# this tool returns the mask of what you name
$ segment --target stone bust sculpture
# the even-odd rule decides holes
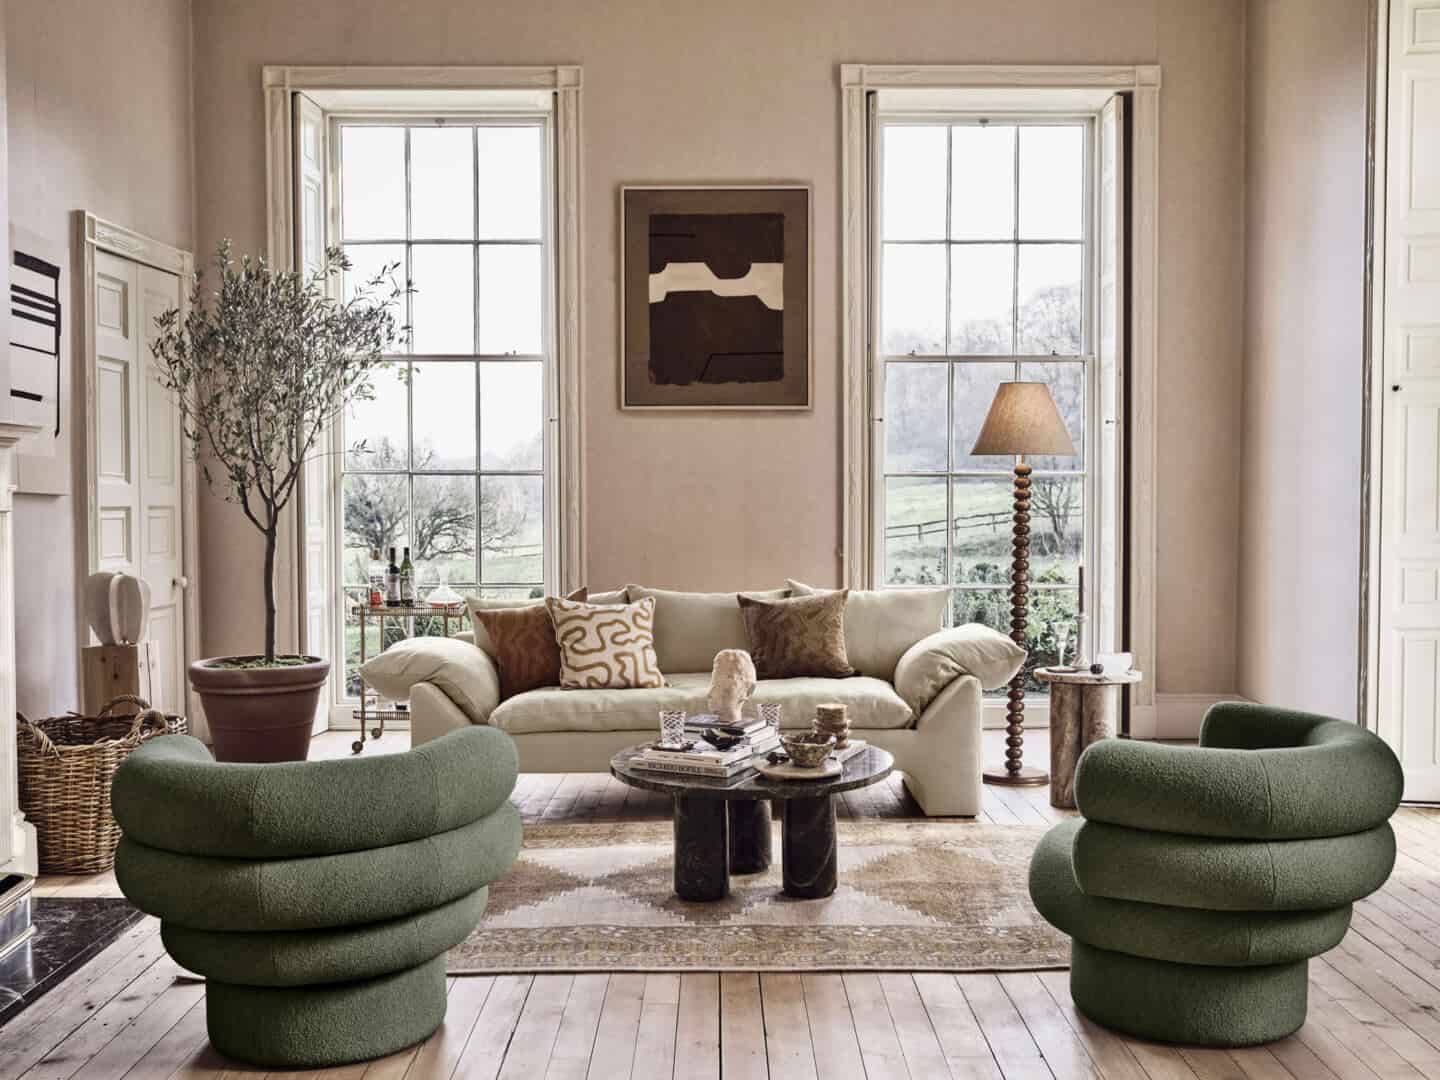
[[[738,724],[741,717],[741,708],[757,686],[756,669],[750,656],[745,650],[728,649],[718,652],[713,663],[711,680],[707,699],[708,707],[725,724]]]

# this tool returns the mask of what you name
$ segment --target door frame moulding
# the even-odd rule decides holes
[[[261,76],[265,100],[267,255],[273,266],[292,270],[295,260],[293,117],[290,101],[295,92],[343,94],[347,92],[440,92],[453,108],[463,103],[467,92],[534,90],[554,94],[554,211],[553,336],[555,393],[545,422],[557,435],[556,473],[558,518],[557,585],[562,594],[582,585],[586,575],[586,530],[584,469],[583,302],[581,123],[582,68],[575,65],[500,66],[266,66]],[[288,651],[315,650],[305,639],[305,560],[296,556],[303,548],[304,489],[286,513],[290,520],[282,526],[277,561],[277,636],[294,644]]]
[[[873,208],[869,205],[870,123],[868,100],[872,92],[897,89],[1126,92],[1133,95],[1131,114],[1132,143],[1127,162],[1131,180],[1131,215],[1129,225],[1129,352],[1126,357],[1128,426],[1124,434],[1129,455],[1128,528],[1125,536],[1128,642],[1137,666],[1147,677],[1132,689],[1130,730],[1134,737],[1156,738],[1157,636],[1156,585],[1157,539],[1157,448],[1159,144],[1161,69],[1158,65],[893,65],[840,64],[842,124],[841,201],[842,508],[841,575],[845,587],[873,587],[871,424],[873,366],[872,331],[877,319],[876,298],[870,297]]]
[[[76,500],[77,533],[76,558],[80,583],[98,568],[98,538],[93,527],[97,512],[97,388],[93,377],[98,352],[93,320],[97,250],[178,276],[181,319],[187,311],[195,266],[194,255],[83,210],[74,211],[74,266],[79,267],[77,321],[80,370],[79,383],[84,412],[85,445],[80,469],[84,498]],[[199,465],[189,448],[182,448],[181,482],[182,564],[187,583],[184,592],[184,649],[186,666],[200,658],[198,510]],[[84,588],[79,588],[76,600],[77,649],[90,645],[88,621],[84,609]],[[189,683],[188,671],[180,671],[176,678],[184,688],[187,715],[196,719],[195,732],[204,732],[199,720],[198,701]],[[84,691],[77,669],[76,693]]]
[[[1391,0],[1376,0],[1371,9],[1367,55],[1367,146],[1362,388],[1361,507],[1357,697],[1357,722],[1367,730],[1378,731],[1379,684],[1380,620],[1380,532],[1382,487],[1380,483],[1384,365],[1384,295],[1386,251],[1386,202],[1388,126],[1388,54]]]

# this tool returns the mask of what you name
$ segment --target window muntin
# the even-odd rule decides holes
[[[1030,624],[1039,663],[1053,660],[1057,629],[1072,641],[1081,563],[1092,533],[1085,514],[1091,505],[1085,448],[1091,429],[1093,263],[1090,206],[1093,124],[1089,118],[888,118],[880,120],[879,328],[884,428],[877,576],[884,586],[950,585],[950,623],[983,622],[1008,634],[1013,459],[969,454],[999,382],[1017,379],[1047,382],[1076,445],[1074,458],[1033,457]]]
[[[338,119],[334,124],[340,236],[353,268],[344,287],[348,291],[386,265],[397,265],[396,279],[412,283],[404,314],[412,332],[407,351],[376,379],[374,400],[359,403],[342,419],[340,504],[347,693],[358,695],[359,626],[351,609],[366,596],[370,549],[411,548],[419,598],[445,581],[459,593],[514,597],[543,596],[550,566],[546,412],[550,364],[548,125],[543,118],[504,117],[491,120]],[[379,629],[371,619],[367,655],[380,649]],[[441,632],[437,620],[412,632]]]

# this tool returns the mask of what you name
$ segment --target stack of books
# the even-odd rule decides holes
[[[777,728],[756,721],[742,724],[743,731],[735,745],[723,751],[702,740],[701,734],[720,726],[716,717],[691,717],[687,722],[686,737],[691,744],[690,749],[667,748],[657,743],[646,746],[635,760],[635,765],[649,771],[727,780],[735,779],[755,769],[755,761],[781,746]]]

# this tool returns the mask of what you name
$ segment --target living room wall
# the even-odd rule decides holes
[[[1246,168],[1247,210],[1243,494],[1240,572],[1238,690],[1251,699],[1351,718],[1356,716],[1359,628],[1361,391],[1363,384],[1367,24],[1373,4],[1365,0],[1250,0],[1247,19]]]
[[[1175,692],[1233,692],[1239,507],[1243,186],[1243,0],[829,0],[737,0],[719,5],[569,0],[431,0],[422,6],[378,0],[194,0],[197,236],[202,253],[228,235],[243,251],[264,249],[265,193],[261,67],[266,64],[465,64],[578,63],[584,66],[585,332],[589,582],[598,588],[625,582],[721,589],[772,585],[789,575],[831,585],[839,579],[840,471],[838,65],[843,62],[1158,63],[1163,66],[1159,415],[1159,690]],[[802,415],[669,416],[622,413],[617,407],[617,186],[623,182],[700,181],[802,180],[814,184],[815,409]],[[253,650],[260,637],[259,538],[232,508],[208,499],[202,507],[204,647],[210,653]]]
[[[72,211],[82,208],[181,248],[193,245],[190,68],[190,5],[188,0],[127,0],[124,4],[74,0],[9,0],[5,3],[10,221],[69,249]],[[76,608],[76,497],[16,496],[17,704],[32,717],[78,708]],[[73,450],[77,467],[84,440],[77,437]],[[71,431],[79,432],[78,401]]]

